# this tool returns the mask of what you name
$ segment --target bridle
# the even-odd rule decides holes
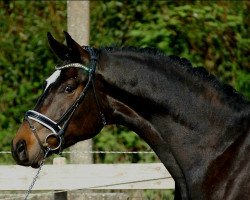
[[[97,62],[97,58],[94,49],[87,46],[82,47],[90,54],[90,61],[88,67],[80,63],[72,63],[61,66],[56,66],[56,70],[60,70],[73,67],[82,69],[88,73],[88,80],[86,85],[76,100],[67,110],[60,118],[57,122],[42,114],[34,110],[28,110],[25,114],[25,119],[28,123],[39,144],[44,152],[50,151],[53,153],[60,153],[62,150],[62,144],[66,129],[74,113],[78,107],[83,101],[91,85],[93,89],[94,95],[100,114],[103,125],[106,125],[106,120],[104,114],[102,113],[100,105],[96,94],[94,82],[94,78]],[[52,131],[45,139],[43,144],[36,132],[36,128],[32,125],[31,120],[33,120],[37,122],[46,128]],[[53,147],[49,145],[48,141],[51,137],[57,140],[57,146]]]

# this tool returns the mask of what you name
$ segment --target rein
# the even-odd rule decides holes
[[[97,58],[93,48],[89,47],[83,47],[90,55],[90,62],[88,67],[79,63],[71,63],[66,65],[60,66],[56,66],[56,70],[60,70],[72,67],[83,69],[85,71],[89,74],[87,83],[83,90],[79,96],[76,100],[60,118],[57,122],[42,114],[34,110],[28,110],[25,114],[25,120],[27,120],[29,125],[39,144],[44,152],[51,151],[54,153],[60,153],[62,150],[63,137],[65,134],[66,129],[74,113],[78,107],[83,101],[91,85],[93,89],[94,95],[100,114],[101,119],[104,126],[106,125],[106,120],[104,114],[102,113],[100,105],[96,94],[94,82],[94,78],[96,67],[97,62]],[[39,123],[46,128],[52,131],[45,139],[43,144],[36,132],[36,128],[31,124],[30,120],[33,120]],[[56,138],[58,146],[53,147],[49,146],[48,142],[49,138]]]

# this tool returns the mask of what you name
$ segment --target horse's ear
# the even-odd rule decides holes
[[[89,62],[90,58],[90,56],[88,52],[83,48],[74,40],[72,38],[69,34],[68,32],[64,31],[66,41],[67,45],[67,46],[71,52],[71,54],[72,54],[74,58],[76,58],[80,59],[83,63],[83,64],[87,64]]]
[[[54,39],[54,38],[50,32],[48,32],[47,35],[49,44],[54,53],[62,60],[69,60],[70,51],[69,51],[68,47]]]

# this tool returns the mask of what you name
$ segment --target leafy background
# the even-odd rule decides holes
[[[122,46],[157,47],[168,55],[174,54],[189,59],[194,66],[202,66],[206,68],[212,73],[219,76],[221,80],[234,86],[236,90],[250,98],[250,65],[249,60],[250,56],[250,18],[249,14],[250,6],[250,1],[134,1],[125,0],[121,1],[90,1],[91,25],[90,44],[96,47],[113,45]],[[0,151],[10,150],[10,143],[22,120],[26,110],[33,108],[41,90],[43,82],[53,71],[55,65],[58,61],[48,47],[46,34],[49,30],[58,40],[63,41],[62,31],[67,29],[66,1],[0,1]],[[94,150],[135,151],[146,151],[150,148],[135,134],[124,127],[109,126],[103,130],[101,134],[94,138]],[[105,163],[128,162],[153,162],[158,159],[152,154],[147,155],[143,154],[136,155],[94,154],[95,162]],[[10,155],[0,154],[0,163],[14,163]],[[155,199],[152,195],[148,194],[148,198]]]

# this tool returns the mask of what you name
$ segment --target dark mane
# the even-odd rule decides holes
[[[249,103],[245,97],[237,92],[231,85],[221,82],[217,77],[212,74],[211,74],[203,67],[194,67],[196,68],[192,68],[191,73],[197,74],[203,81],[207,82],[223,95],[222,98],[222,100],[227,102],[229,105],[233,106],[237,109],[240,110],[240,108],[241,108],[249,104]]]
[[[156,60],[161,62],[162,63],[163,63],[161,66],[158,65],[154,67],[165,67],[164,63],[169,63],[170,62],[175,68],[175,70],[181,70],[181,73],[185,73],[190,76],[191,74],[191,77],[196,77],[203,82],[209,83],[209,85],[216,89],[221,95],[221,99],[222,101],[226,101],[230,106],[233,106],[238,110],[247,105],[249,105],[249,103],[245,97],[238,93],[233,87],[228,84],[226,84],[222,83],[219,79],[212,74],[211,74],[203,67],[193,67],[191,63],[188,59],[173,55],[167,55],[158,49],[156,48],[149,48],[151,47],[142,48],[130,46],[126,47],[121,47],[121,48],[114,46],[110,47],[104,47],[99,49],[99,51],[103,51],[104,50],[108,52],[130,52],[143,54],[147,56],[153,56]]]

